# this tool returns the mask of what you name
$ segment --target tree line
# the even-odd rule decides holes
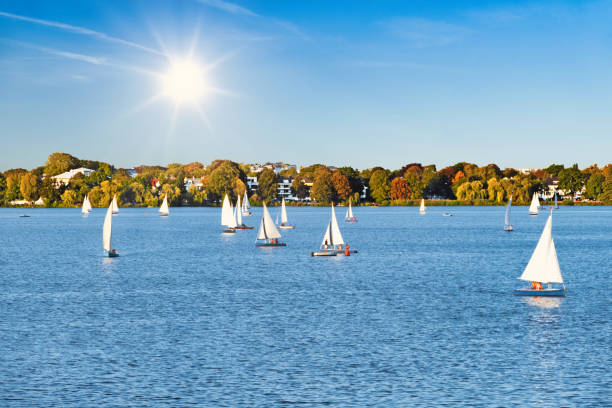
[[[421,198],[456,201],[474,204],[505,204],[511,195],[515,204],[528,204],[534,192],[545,192],[548,188],[547,180],[558,179],[558,189],[564,191],[569,198],[579,191],[584,199],[612,203],[612,165],[608,164],[600,169],[596,164],[580,170],[576,164],[567,168],[560,163],[526,174],[511,168],[501,170],[495,163],[484,166],[463,162],[437,170],[436,166],[412,162],[395,171],[379,167],[362,170],[346,167],[334,168],[319,163],[299,169],[290,168],[277,172],[268,167],[257,173],[252,173],[249,165],[226,160],[215,160],[207,166],[197,162],[187,164],[171,163],[165,167],[143,165],[135,168],[137,175],[133,178],[128,170],[104,162],[79,159],[67,153],[52,153],[44,165],[31,170],[11,169],[0,174],[0,204],[7,205],[14,200],[34,201],[41,197],[47,207],[71,207],[79,205],[87,194],[93,206],[105,208],[116,194],[122,206],[158,206],[166,194],[172,206],[192,206],[217,205],[226,193],[235,201],[247,191],[253,205],[265,202],[272,203],[278,199],[277,184],[280,178],[290,178],[292,195],[301,200],[309,198],[314,202],[325,204],[351,201],[355,204],[362,202],[384,205],[405,205]],[[82,166],[95,171],[89,175],[77,174],[65,185],[56,183],[51,177]],[[258,186],[255,191],[248,191],[247,176],[257,176]],[[192,178],[202,183],[202,188],[186,187],[184,178]]]

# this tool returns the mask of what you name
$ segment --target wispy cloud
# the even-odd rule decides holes
[[[96,65],[108,65],[106,58],[77,53],[41,46],[35,44],[24,42],[4,39],[3,42],[8,43],[25,48],[36,50],[47,54],[84,62]]]
[[[422,48],[443,46],[451,44],[461,40],[469,34],[471,30],[465,27],[444,22],[420,18],[402,17],[381,21],[377,23],[392,35],[407,41],[413,46]]]
[[[371,60],[358,60],[349,62],[349,65],[357,67],[370,68],[403,68],[409,70],[439,71],[450,72],[455,72],[459,69],[438,65],[417,63],[408,61]]]
[[[233,14],[244,15],[255,17],[259,16],[258,14],[246,8],[236,4],[222,0],[196,0],[199,2],[208,6],[222,10]]]
[[[53,21],[34,18],[0,11],[0,16],[16,20],[42,25],[57,28],[66,31],[82,35],[90,36],[102,40],[117,43],[151,53],[161,55],[161,52],[151,48],[126,40],[108,35],[104,33],[96,31],[86,28]]]

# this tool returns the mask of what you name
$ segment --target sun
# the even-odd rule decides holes
[[[162,85],[164,94],[175,101],[175,103],[180,104],[189,102],[194,103],[201,99],[205,95],[207,88],[204,69],[196,62],[190,59],[176,59],[171,61],[168,71],[162,77]]]

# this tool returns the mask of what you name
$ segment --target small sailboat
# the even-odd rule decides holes
[[[246,189],[245,188],[244,198],[243,196],[242,205],[242,216],[251,216],[252,214],[252,212],[250,210],[250,205]]]
[[[445,212],[443,215],[443,216],[448,217],[450,217],[454,215],[451,213]]]
[[[105,252],[105,256],[110,257],[108,258],[114,257],[118,257],[119,255],[116,250],[111,248],[112,228],[112,217],[113,213],[112,206],[112,202],[109,206],[105,216],[103,227],[103,248]]]
[[[555,209],[559,209],[558,203],[557,200],[557,193],[555,189],[554,191],[554,201]]]
[[[255,227],[247,226],[243,223],[242,218],[243,214],[242,213],[242,209],[240,197],[238,197],[238,201],[237,201],[234,213],[235,214],[236,222],[236,227],[233,229],[252,229]]]
[[[353,199],[349,198],[349,206],[345,215],[345,221],[348,222],[357,222],[357,220],[353,213],[352,208],[352,200]]]
[[[84,215],[88,215],[91,210],[91,204],[90,204],[88,196],[85,196],[82,206],[81,213]]]
[[[529,209],[529,214],[537,217],[539,209],[540,205],[538,197],[536,192],[534,192],[531,203]]]
[[[509,231],[507,232],[513,231],[513,227],[510,223],[510,215],[512,199],[512,196],[510,196],[508,204],[506,208],[505,216],[505,220],[504,231]]]
[[[284,229],[294,229],[296,224],[292,225],[291,226],[288,222],[285,201],[284,197],[282,198],[281,211],[281,222],[279,226],[279,228]]]
[[[162,204],[159,209],[160,216],[168,216],[169,214],[169,208],[167,200],[167,194],[166,194],[162,203]]]
[[[278,238],[282,237],[275,225],[264,202],[263,205],[263,214],[258,233],[255,246],[260,247],[275,247],[286,246],[286,244],[278,242]]]
[[[420,204],[420,208],[419,211],[421,215],[427,214],[426,213],[426,209],[424,199],[422,199]]]
[[[522,289],[516,289],[514,293],[521,296],[565,296],[565,289],[557,256],[554,241],[552,237],[552,206],[551,213],[548,219],[535,249],[525,269],[522,274],[518,279],[531,282],[531,287]],[[553,288],[552,283],[558,283],[563,286],[560,288]],[[542,284],[548,284],[546,288],[542,288]]]
[[[227,233],[235,233],[234,227],[236,226],[235,215],[233,212],[231,203],[230,203],[228,195],[226,194],[222,204],[221,221],[221,225],[228,227],[222,232]]]
[[[118,204],[117,202],[116,193],[114,196],[111,204],[112,214],[118,214],[119,210]]]
[[[311,256],[335,256],[343,253],[348,256],[351,253],[357,253],[357,250],[350,250],[350,247],[344,242],[337,220],[333,203],[332,202],[331,211],[331,217],[329,221],[320,247],[320,251],[311,253]]]

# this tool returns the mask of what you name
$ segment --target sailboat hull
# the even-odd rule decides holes
[[[160,217],[166,217],[170,214],[159,214]]]
[[[316,257],[321,257],[336,256],[338,252],[334,251],[323,251],[321,252],[311,252],[311,256]]]
[[[565,288],[555,288],[547,289],[549,288],[539,290],[527,288],[522,289],[516,289],[514,292],[515,295],[520,296],[536,296],[557,297],[561,297],[565,296]]]
[[[250,212],[243,212],[242,215],[243,217],[252,216],[252,213]]]
[[[241,226],[234,227],[234,229],[250,230],[255,228],[254,227],[243,225]]]
[[[256,243],[255,246],[258,247],[285,247],[286,245],[286,243]]]
[[[113,252],[105,251],[105,256],[109,258],[112,258],[119,257],[119,254],[117,252]]]
[[[357,220],[354,216],[353,218],[349,218],[345,219],[345,222],[357,222]]]
[[[278,226],[278,228],[283,229],[294,229],[295,227],[295,225],[282,225],[282,224]]]
[[[531,216],[536,216],[539,214],[536,212],[537,213],[531,212],[528,214]]]
[[[235,230],[231,228],[227,228],[229,229],[225,229],[223,232],[223,233],[228,234],[236,233],[235,232]]]
[[[513,231],[513,227],[512,225],[508,225],[504,227],[504,231],[508,232],[512,232]]]

